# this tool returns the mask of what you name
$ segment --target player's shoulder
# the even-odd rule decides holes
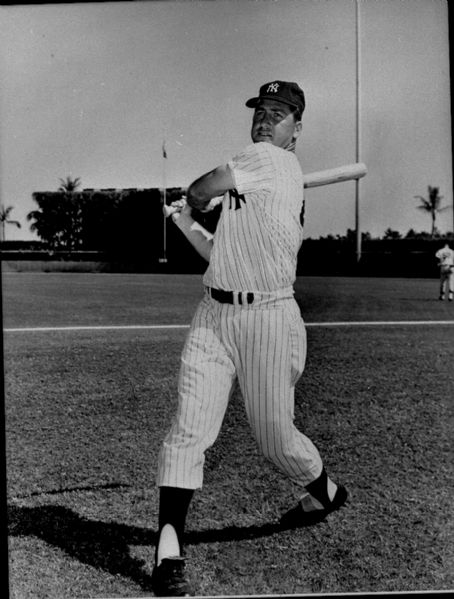
[[[267,142],[251,143],[244,147],[237,155],[233,157],[229,163],[230,167],[235,170],[237,168],[249,170],[265,170],[271,173],[275,171],[284,168],[289,169],[289,172],[301,171],[301,166],[294,152],[291,152]]]
[[[268,142],[258,142],[250,144],[256,151],[261,153],[265,153],[278,156],[294,156],[294,153],[287,150],[281,147]]]
[[[257,154],[271,154],[284,156],[294,154],[278,146],[276,146],[268,142],[252,142],[245,146],[242,152],[246,153]]]
[[[259,155],[268,154],[271,149],[275,147],[273,145],[265,142],[252,142],[244,147],[241,153],[255,155]]]
[[[285,164],[288,168],[300,168],[300,164],[295,152],[289,151],[285,149],[267,142],[258,142],[250,145],[252,146],[250,151],[255,152],[257,156],[262,157],[265,162],[272,163],[279,168]]]
[[[232,166],[236,166],[240,165],[243,167],[246,165],[250,165],[256,167],[262,166],[272,162],[271,156],[269,150],[266,146],[271,146],[271,144],[261,142],[259,143],[251,143],[244,147],[231,159],[230,164]]]

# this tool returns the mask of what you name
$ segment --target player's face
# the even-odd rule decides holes
[[[264,99],[258,105],[255,109],[253,119],[251,133],[251,137],[254,143],[261,142],[266,142],[283,148],[287,148],[291,146],[299,135],[301,131],[301,122],[295,120],[292,109],[289,105],[274,100]]]

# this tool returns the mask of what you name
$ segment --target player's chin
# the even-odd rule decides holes
[[[270,135],[261,134],[257,134],[252,136],[252,139],[254,143],[264,142],[267,143],[273,144],[273,137]]]

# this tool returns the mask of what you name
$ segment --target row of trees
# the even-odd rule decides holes
[[[420,200],[420,204],[416,207],[430,216],[431,222],[431,229],[430,233],[424,232],[417,232],[412,228],[408,231],[406,235],[402,235],[399,231],[387,228],[382,239],[400,239],[404,238],[419,239],[434,239],[442,237],[436,226],[436,219],[439,213],[443,212],[451,208],[451,206],[442,207],[441,204],[443,197],[439,193],[439,187],[428,186],[428,193],[426,198],[420,195],[414,196],[415,198]],[[357,238],[354,230],[348,229],[346,236],[338,236],[329,235],[321,239],[333,240],[334,239],[347,239],[353,241]],[[372,239],[370,232],[362,232],[362,240],[367,241]]]
[[[69,251],[94,250],[128,254],[149,251],[162,239],[162,226],[163,218],[161,193],[159,189],[123,190],[88,191],[68,193],[48,192],[32,194],[40,209],[29,213],[28,218],[32,223],[30,228],[37,233],[48,249]]]
[[[30,230],[36,233],[49,249],[58,250],[107,250],[120,246],[136,247],[140,235],[146,234],[147,239],[152,232],[151,227],[156,228],[156,219],[161,217],[162,197],[158,188],[140,191],[136,189],[91,191],[87,190],[79,191],[81,179],[68,176],[64,179],[59,179],[60,185],[56,192],[34,192],[33,197],[39,208],[27,214],[27,219],[30,223]],[[427,197],[413,196],[421,202],[416,208],[427,213],[431,220],[431,234],[423,232],[419,233],[411,229],[404,235],[390,228],[385,231],[383,239],[421,238],[436,238],[440,236],[436,226],[436,217],[451,206],[441,207],[443,196],[440,196],[438,187],[428,186]],[[12,206],[0,207],[0,220],[2,237],[5,241],[5,225],[10,224],[20,228],[20,222],[11,219]],[[168,203],[184,194],[183,188],[166,189]],[[338,239],[355,240],[355,231],[348,229],[346,236],[330,235],[320,239],[333,240]],[[361,234],[364,241],[372,239],[370,233],[366,232]]]
[[[398,240],[402,239],[423,240],[433,240],[450,238],[454,237],[454,233],[443,234],[435,227],[432,232],[420,231],[419,232],[411,228],[404,234],[399,231],[388,228],[381,237],[373,237],[370,232],[362,232],[361,236],[363,242],[378,240]],[[356,232],[352,229],[347,229],[346,235],[334,235],[330,234],[326,236],[319,237],[320,240],[329,241],[339,240],[348,241],[353,243],[356,242]]]

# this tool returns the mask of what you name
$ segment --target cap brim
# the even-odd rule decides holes
[[[276,101],[280,102],[297,109],[298,105],[294,103],[289,102],[287,99],[280,97],[272,96],[268,96],[264,95],[264,96],[250,98],[248,101],[246,101],[245,105],[250,108],[255,108],[260,100],[267,99],[275,100]]]
[[[251,98],[247,101],[246,101],[245,105],[248,107],[252,108],[256,106],[259,99],[258,97],[255,97]]]

